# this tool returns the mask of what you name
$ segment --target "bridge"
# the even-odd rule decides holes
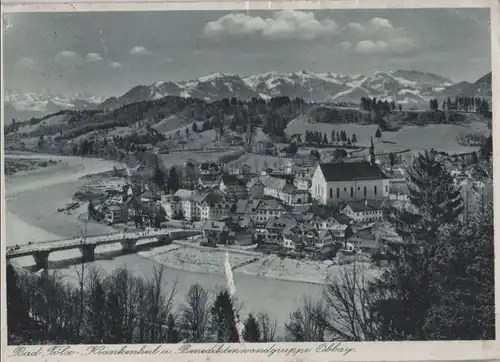
[[[80,237],[68,239],[42,242],[34,244],[26,244],[15,247],[8,248],[6,252],[6,259],[18,258],[33,255],[37,269],[48,269],[48,260],[50,253],[78,248],[81,252],[83,261],[87,262],[95,260],[95,250],[97,246],[107,244],[120,243],[125,254],[136,251],[136,245],[139,240],[145,240],[156,241],[161,244],[165,244],[175,239],[181,239],[186,238],[200,234],[200,231],[179,229],[173,230],[158,230],[149,230],[129,233],[121,232],[103,235],[86,237]]]

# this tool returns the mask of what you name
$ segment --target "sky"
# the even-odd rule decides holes
[[[52,13],[26,13],[4,14],[4,86],[11,91],[59,94],[85,93],[102,96],[118,96],[137,85],[148,85],[159,80],[188,80],[217,72],[235,73],[244,76],[272,71],[291,72],[300,70],[369,75],[375,72],[402,69],[430,72],[448,77],[455,81],[475,81],[491,70],[489,9],[421,9],[327,10],[318,11],[296,10],[237,12],[196,11]]]

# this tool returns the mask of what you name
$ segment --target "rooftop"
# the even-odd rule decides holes
[[[319,166],[327,182],[344,181],[366,180],[383,179],[389,178],[381,171],[378,165],[367,162],[353,162],[351,163],[320,163]]]
[[[358,200],[360,201],[349,202],[347,205],[355,212],[375,211],[379,211],[382,210],[381,203],[375,200]]]

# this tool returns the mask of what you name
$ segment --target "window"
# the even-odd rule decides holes
[[[348,191],[347,190],[346,186],[345,188],[344,186],[344,192]]]
[[[334,189],[330,188],[330,199],[333,198],[333,190]]]
[[[364,195],[365,199],[367,195],[367,188],[368,187],[364,186]]]
[[[388,191],[388,187],[386,184],[385,188],[386,194]]]
[[[340,188],[337,188],[336,195],[337,193],[337,198],[341,197],[340,196]]]
[[[360,186],[358,186],[357,190],[360,191]]]
[[[376,197],[377,193],[377,186],[374,186],[374,194]]]
[[[350,189],[350,193],[351,199],[354,195],[354,189],[352,186]]]

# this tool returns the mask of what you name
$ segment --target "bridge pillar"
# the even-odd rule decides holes
[[[48,259],[50,252],[48,251],[35,251],[33,255],[35,262],[36,267],[39,269],[48,269]]]
[[[81,245],[79,248],[82,254],[82,258],[84,262],[94,261],[95,259],[95,251],[96,245],[94,244],[83,244],[85,245]]]
[[[136,248],[136,244],[138,240],[139,239],[126,239],[122,241],[121,242],[122,248],[124,252],[128,253],[135,252]]]

